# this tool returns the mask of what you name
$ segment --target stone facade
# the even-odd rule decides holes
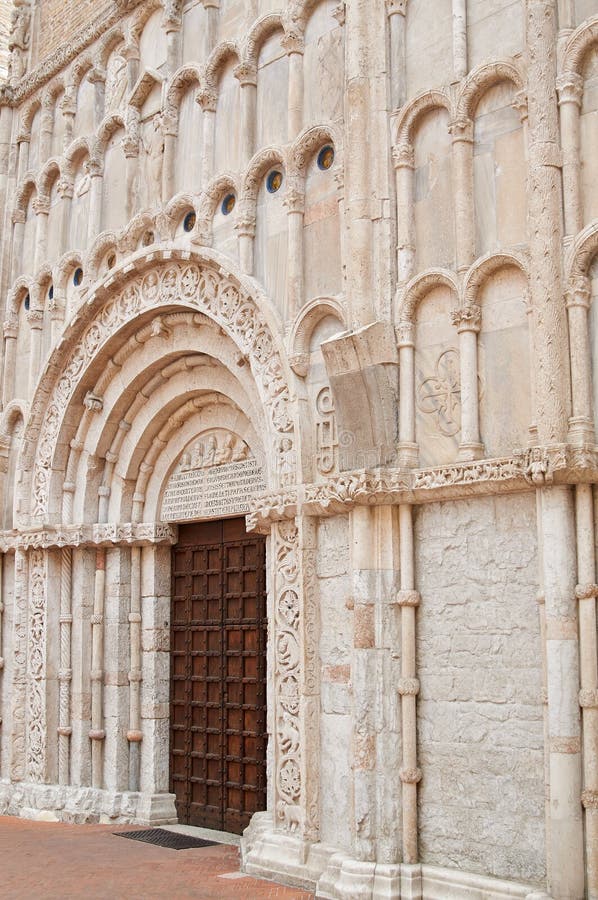
[[[248,530],[267,534],[268,676],[268,803],[244,833],[244,870],[315,889],[322,898],[543,898],[598,899],[597,445],[598,141],[598,8],[595,0],[291,0],[108,0],[98,3],[14,0],[7,81],[0,87],[0,290],[4,305],[0,442],[0,812],[65,821],[164,823],[177,819],[169,782],[171,551],[180,521],[245,513]]]

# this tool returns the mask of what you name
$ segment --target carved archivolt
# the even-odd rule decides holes
[[[417,276],[408,283],[399,302],[398,319],[400,323],[414,323],[417,306],[422,299],[432,290],[439,287],[447,287],[457,299],[460,292],[456,276],[448,270],[440,269],[434,269],[423,273]]]
[[[562,66],[562,72],[571,72],[577,74],[582,74],[584,63],[587,55],[591,48],[598,43],[598,16],[595,16],[580,25],[571,35],[567,43]]]
[[[69,351],[56,351],[41,382],[38,395],[34,401],[26,438],[36,448],[31,490],[32,516],[37,519],[46,517],[49,510],[49,490],[53,460],[66,411],[85,372],[106,342],[125,324],[146,310],[162,306],[189,305],[208,315],[230,334],[249,361],[270,425],[272,467],[285,481],[296,479],[288,467],[294,464],[294,424],[285,370],[272,333],[262,313],[253,299],[235,280],[222,275],[206,263],[169,261],[161,264],[125,282],[118,293],[102,304],[95,303],[95,316],[85,329],[73,325],[64,342]],[[42,398],[50,394],[47,405]]]
[[[484,64],[471,71],[463,83],[457,103],[456,114],[457,120],[473,119],[478,102],[483,94],[492,87],[502,82],[511,82],[518,93],[524,89],[524,82],[522,74],[516,64],[512,60]]]

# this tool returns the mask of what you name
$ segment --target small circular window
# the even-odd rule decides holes
[[[334,148],[330,145],[323,147],[320,151],[317,158],[317,164],[320,170],[326,171],[331,168],[334,162],[335,157]]]
[[[29,311],[30,307],[30,296],[28,293],[25,297],[24,302],[24,307],[26,311]]]
[[[188,233],[192,231],[196,224],[196,213],[193,211],[189,211],[186,215],[183,221],[183,225],[184,231]]]
[[[73,283],[75,287],[80,286],[83,280],[83,271],[80,267],[75,270],[73,277]]]
[[[53,285],[50,285],[48,293],[48,298],[50,301],[53,300],[54,296],[54,290]]]
[[[230,193],[225,196],[222,202],[221,207],[221,211],[224,216],[229,215],[233,210],[236,204],[236,198],[234,194]]]
[[[272,170],[267,177],[266,186],[269,193],[274,193],[278,192],[282,185],[283,179],[282,171],[277,170]]]

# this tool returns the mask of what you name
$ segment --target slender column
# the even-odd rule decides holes
[[[284,202],[288,213],[288,297],[287,301],[288,307],[284,315],[285,320],[292,319],[302,307],[305,299],[304,294],[304,228],[305,194],[299,187],[288,185]]]
[[[92,619],[91,709],[91,728],[89,735],[92,742],[92,788],[103,788],[103,742],[105,738],[103,715],[104,617],[106,553],[104,549],[98,549],[96,555],[96,563],[94,593],[94,605]]]
[[[413,147],[405,142],[393,147],[393,162],[395,169],[397,204],[397,268],[399,285],[405,285],[413,276],[415,269],[415,226],[414,203],[414,177],[415,161]]]
[[[72,673],[71,653],[72,611],[72,548],[62,548],[61,552],[60,571],[60,668],[58,675],[59,685],[58,763],[59,783],[65,785],[70,783],[70,742],[72,733],[71,716],[71,695]]]
[[[473,122],[469,119],[452,122],[449,128],[452,138],[453,176],[454,185],[456,257],[457,271],[463,273],[469,268],[475,257],[475,220],[473,200],[473,139]]]
[[[459,333],[461,396],[461,438],[458,457],[461,461],[481,458],[484,453],[484,447],[480,440],[477,338],[481,325],[481,308],[473,305],[453,310],[451,318]]]
[[[207,15],[207,24],[206,28],[207,36],[207,48],[208,54],[213,50],[217,43],[218,39],[218,32],[220,0],[202,0],[203,5]]]
[[[18,330],[18,322],[10,320],[5,322],[3,327],[5,342],[4,367],[3,388],[3,406],[5,406],[14,398],[15,386],[16,354]]]
[[[580,175],[580,113],[583,90],[583,80],[579,74],[567,73],[557,79],[558,99],[560,114],[560,131],[563,160],[562,176],[563,180],[564,232],[566,237],[571,237],[578,233],[583,226]]]
[[[163,181],[162,190],[163,201],[166,203],[174,196],[175,190],[175,177],[176,151],[178,132],[178,116],[177,109],[167,109],[163,115],[164,149],[162,176]]]
[[[183,49],[182,30],[182,24],[178,16],[176,20],[170,21],[166,24],[167,54],[167,66],[168,72],[171,76],[179,69],[182,64]]]
[[[255,152],[256,148],[257,100],[257,69],[252,65],[241,63],[235,67],[234,74],[240,85],[241,142],[241,159],[243,167],[247,164]]]
[[[50,313],[51,331],[51,336],[52,346],[57,343],[61,334],[64,323],[66,308],[66,292],[63,290],[58,290],[55,285],[53,299],[50,300],[48,305]]]
[[[18,147],[18,166],[17,183],[20,184],[24,178],[28,170],[30,145],[31,136],[27,134],[28,135],[20,135],[17,137]]]
[[[390,57],[391,73],[390,77],[391,93],[391,108],[397,109],[404,103],[406,87],[406,28],[407,0],[387,0],[386,4],[389,21],[390,37]]]
[[[57,189],[60,200],[59,235],[58,245],[60,257],[68,249],[67,245],[68,241],[68,230],[71,212],[71,206],[74,190],[72,182],[66,178],[61,178],[58,183]]]
[[[207,88],[199,91],[196,98],[203,111],[203,139],[202,178],[202,185],[205,189],[213,177],[215,144],[215,124],[216,116],[217,96],[215,92]]]
[[[304,109],[304,74],[303,70],[304,60],[304,37],[296,32],[287,32],[280,42],[287,53],[289,62],[288,83],[288,120],[287,137],[289,142],[293,141],[301,131],[303,127]]]
[[[137,209],[138,195],[139,155],[139,136],[130,134],[123,142],[123,146],[126,163],[126,182],[127,186],[126,209],[126,217],[129,222],[134,215]]]
[[[129,618],[130,640],[130,669],[129,673],[130,699],[129,729],[127,733],[127,739],[129,743],[129,790],[137,792],[140,788],[140,743],[143,737],[141,729],[141,682],[142,678],[141,663],[141,632],[142,618],[141,595],[141,547],[131,547],[131,593]]]
[[[50,197],[39,195],[33,202],[33,209],[37,217],[36,234],[36,240],[34,258],[34,270],[38,272],[47,256],[47,231],[50,206]]]
[[[130,45],[124,49],[121,55],[123,55],[127,62],[127,80],[128,94],[132,91],[136,84],[139,76],[139,70],[140,60],[139,51],[137,47]]]
[[[12,212],[13,233],[12,236],[11,281],[14,282],[18,276],[21,270],[25,233],[26,215],[23,210],[17,209]]]
[[[94,85],[94,117],[95,127],[98,128],[103,119],[105,111],[105,97],[106,75],[105,71],[94,67],[87,75],[88,81]]]
[[[417,786],[422,776],[417,759],[417,736],[416,699],[419,692],[419,682],[416,676],[416,609],[420,602],[420,595],[415,589],[415,568],[412,505],[402,503],[399,507],[400,539],[400,569],[401,589],[398,596],[398,601],[401,608],[401,678],[399,684],[402,714],[402,763],[400,775],[402,784],[402,809],[403,861],[410,866],[418,862],[418,850]]]
[[[90,158],[85,165],[86,171],[90,177],[90,196],[88,226],[87,244],[88,248],[102,229],[103,181],[103,167],[99,160]]]
[[[589,277],[575,276],[567,294],[567,314],[568,318],[571,366],[572,414],[569,420],[568,439],[577,445],[594,444],[594,433],[592,391],[592,369],[588,318],[591,293]]]
[[[576,574],[575,543],[576,539],[572,491],[569,486],[545,486],[541,491],[541,516],[546,624],[546,640],[550,799],[548,892],[554,897],[581,900],[584,895],[584,856],[581,796],[582,792],[579,691],[579,656],[577,611],[575,596]]]
[[[29,368],[28,395],[31,399],[34,393],[39,371],[40,363],[42,340],[43,318],[43,311],[40,309],[31,309],[26,313],[27,320],[30,327],[30,349]]]
[[[51,152],[54,123],[54,115],[52,109],[43,109],[41,116],[39,146],[40,165],[43,165],[49,159]]]
[[[4,554],[0,552],[0,673],[2,673],[4,666],[4,660],[2,656],[3,640],[3,633],[2,629],[3,623],[4,603],[3,599],[4,595],[3,580],[3,572]],[[2,723],[1,708],[0,710],[0,726]]]
[[[256,230],[255,201],[245,201],[245,206],[240,208],[237,217],[235,225],[239,240],[239,258],[241,271],[245,274],[253,275],[254,271],[254,245]]]
[[[60,109],[64,119],[64,127],[63,150],[68,148],[73,139],[74,129],[74,125],[76,114],[76,97],[67,92],[64,96],[60,104]]]
[[[415,353],[414,326],[412,322],[401,322],[397,328],[397,334],[399,353],[400,396],[399,411],[399,466],[415,467],[418,462],[418,446],[416,442],[415,405]]]
[[[579,702],[582,710],[583,758],[583,791],[581,798],[585,813],[585,828],[587,875],[587,895],[590,900],[598,900],[598,653],[596,599],[598,595],[594,539],[594,511],[592,485],[579,483],[576,487],[576,519],[578,566],[577,570],[578,584],[576,590],[579,612],[580,668],[580,687]]]
[[[455,80],[463,79],[467,74],[468,70],[467,51],[467,0],[452,0],[452,20],[453,42],[453,67]]]

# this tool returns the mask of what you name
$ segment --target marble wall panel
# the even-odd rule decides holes
[[[512,56],[522,51],[524,44],[524,6],[517,0],[468,0],[467,7],[468,37],[468,61],[470,69],[497,56]]]
[[[416,510],[416,580],[423,598],[418,615],[417,652],[421,689],[418,707],[419,758],[423,773],[419,795],[421,857],[423,862],[538,883],[545,877],[543,711],[542,705],[541,648],[537,602],[536,510],[534,494],[425,505]]]
[[[485,93],[477,107],[474,124],[474,193],[476,236],[476,253],[480,255],[500,247],[506,247],[526,241],[526,169],[523,131],[518,112],[512,107],[513,89],[511,84],[500,84]]]
[[[286,185],[284,181],[280,190],[275,193],[268,193],[264,180],[258,193],[255,244],[255,270],[256,276],[279,311],[284,315],[286,308],[287,286],[287,211],[283,204]]]
[[[343,32],[331,14],[337,4],[332,0],[323,0],[315,8],[307,24],[305,35],[304,70],[304,126],[335,120],[343,114],[344,41]]]
[[[149,18],[144,28],[140,41],[140,72],[144,69],[153,69],[159,71],[166,62],[166,53],[167,49],[166,40],[166,34],[161,24],[163,15],[163,10],[157,10]]]
[[[590,223],[598,214],[598,186],[595,174],[595,162],[598,145],[598,48],[594,47],[588,56],[584,70],[584,87],[581,111],[580,134],[580,146],[583,222],[584,226]]]
[[[203,142],[203,113],[200,106],[194,101],[198,85],[193,85],[184,93],[179,110],[179,128],[176,149],[175,178],[175,193],[180,191],[199,192],[201,187]]]
[[[258,62],[257,97],[257,125],[256,132],[257,148],[274,145],[284,145],[287,139],[288,87],[289,67],[288,58],[280,43],[281,33],[276,33],[265,41],[260,51]]]
[[[488,457],[510,455],[515,448],[525,447],[529,438],[528,430],[531,420],[531,387],[528,319],[523,299],[526,286],[523,276],[515,268],[501,269],[486,284],[480,293],[479,300],[482,310],[482,329],[479,337],[480,407],[480,419],[481,437]]]
[[[183,41],[183,63],[196,62],[205,62],[209,54],[207,22],[208,17],[207,12],[200,0],[195,0],[183,10],[183,27],[182,31]]]
[[[21,270],[22,274],[29,275],[33,275],[35,250],[37,227],[37,218],[32,207],[32,200],[30,200],[27,208],[25,225],[24,226],[23,251]]]
[[[453,268],[455,261],[455,228],[453,210],[453,191],[450,135],[448,131],[448,116],[445,110],[434,110],[421,120],[416,133],[414,145],[415,153],[414,191],[417,258],[417,270],[421,271],[429,267],[438,265]]]
[[[56,98],[54,104],[54,116],[52,140],[51,156],[60,156],[63,150],[65,127],[65,120],[60,107],[61,102],[65,96],[63,91]]]
[[[435,88],[449,80],[447,73],[452,57],[452,0],[435,0],[433,17],[431,17],[429,0],[410,0],[408,7],[407,22],[406,63],[407,76],[406,95],[413,96],[426,89]]]
[[[305,301],[318,297],[336,295],[342,291],[342,272],[340,238],[340,219],[337,187],[334,177],[334,167],[326,171],[319,170],[315,157],[309,166],[306,181],[306,201],[304,223],[304,275]]]
[[[105,174],[103,178],[102,217],[102,230],[118,230],[126,224],[126,203],[127,195],[126,172],[126,161],[122,144],[125,135],[124,130],[120,129],[112,136],[107,147],[105,157]]]
[[[420,466],[429,466],[456,460],[461,424],[461,414],[458,336],[450,321],[450,312],[455,304],[454,298],[446,288],[437,288],[429,293],[420,303],[417,310],[415,345],[416,440],[419,445]]]
[[[229,170],[234,172],[239,171],[241,165],[240,142],[240,86],[238,80],[234,77],[233,72],[236,62],[232,59],[223,69],[219,82],[215,129],[215,162],[214,171],[221,172]]]
[[[73,138],[83,137],[93,134],[95,123],[95,87],[85,76],[79,86],[77,94],[76,111],[73,129]],[[110,107],[106,110],[111,112],[116,111],[116,107]]]

